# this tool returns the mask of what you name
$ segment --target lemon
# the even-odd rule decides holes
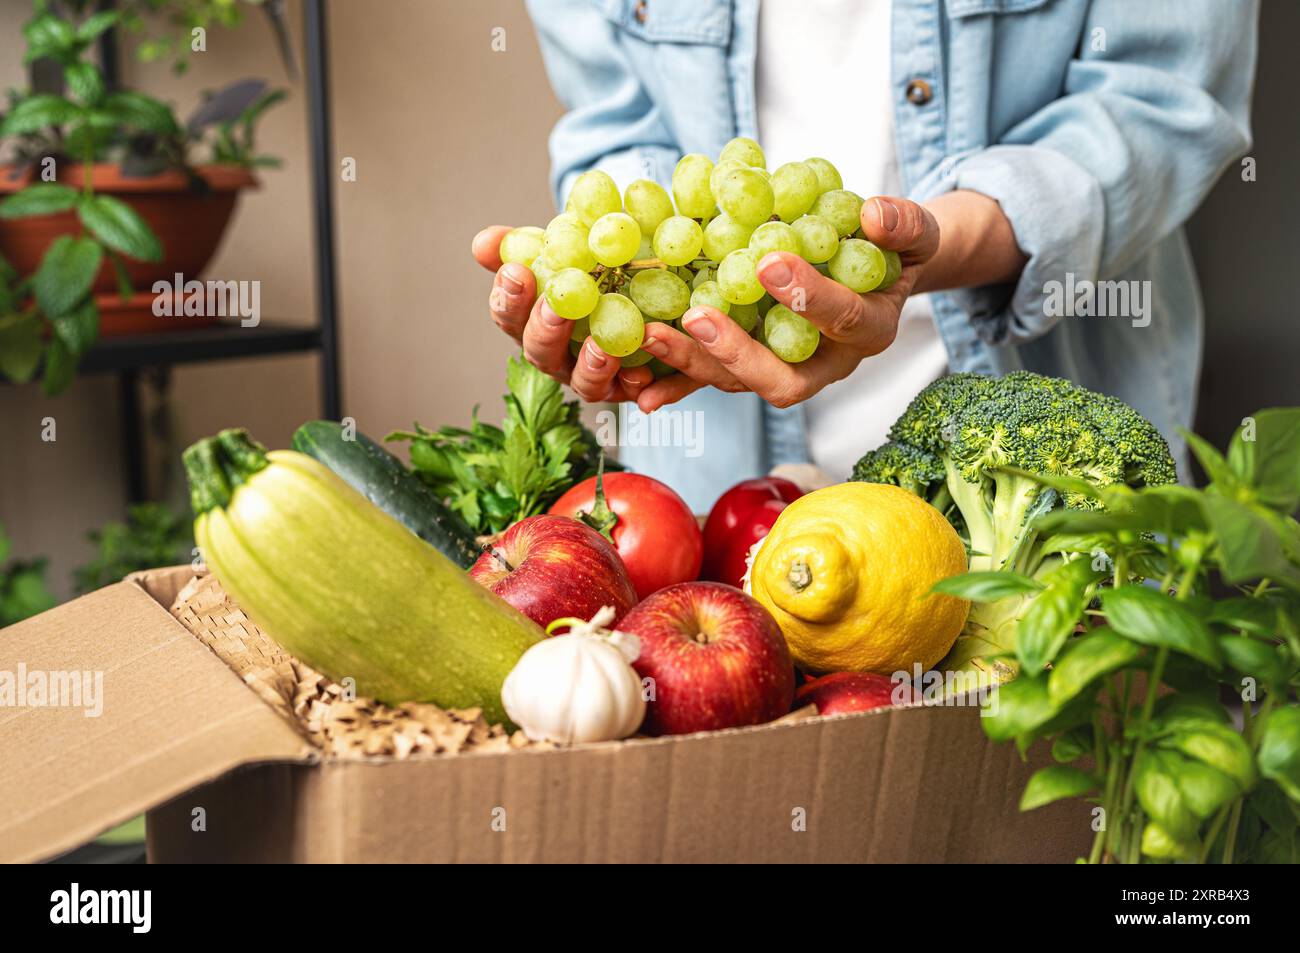
[[[752,593],[777,619],[797,665],[811,672],[853,671],[885,674],[911,670],[915,663],[927,671],[945,656],[962,628],[970,605],[966,600],[929,593],[937,581],[967,571],[967,556],[959,536],[938,510],[906,491],[890,485],[851,482],[817,490],[794,501],[782,512],[754,557],[750,575]]]

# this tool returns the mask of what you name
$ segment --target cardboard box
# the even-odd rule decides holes
[[[347,760],[325,756],[166,610],[192,572],[182,567],[136,575],[0,633],[0,672],[102,671],[102,713],[88,718],[81,707],[0,707],[0,861],[35,861],[65,852],[138,813],[148,811],[148,851],[152,861],[447,862],[1069,862],[1086,853],[1092,837],[1087,805],[1069,801],[1022,815],[1016,806],[1025,782],[1043,756],[1022,763],[1013,746],[988,742],[973,708],[946,707],[895,709],[680,737],[581,746],[573,749]]]

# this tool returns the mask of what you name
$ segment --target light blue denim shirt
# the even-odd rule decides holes
[[[1257,0],[892,0],[892,76],[898,160],[907,194],[919,202],[953,189],[975,190],[999,201],[1029,262],[1016,284],[933,294],[934,317],[953,371],[1000,373],[1022,368],[1067,378],[1125,400],[1153,420],[1184,458],[1176,428],[1191,423],[1202,348],[1202,303],[1182,226],[1222,172],[1250,147],[1249,108],[1256,53]],[[667,184],[677,159],[687,151],[714,155],[734,135],[758,136],[754,91],[759,0],[528,0],[549,78],[568,111],[551,134],[552,182],[558,202],[581,171],[602,167],[623,185],[642,176]],[[801,408],[775,410],[751,394],[728,395],[708,389],[669,409],[698,413],[699,439],[684,446],[624,446],[620,458],[676,487],[698,511],[706,509],[724,488],[779,463],[808,460]],[[843,121],[852,122],[852,90],[841,90]],[[1113,316],[1086,316],[1090,286],[1097,306]],[[917,81],[928,84],[930,97],[906,95]]]

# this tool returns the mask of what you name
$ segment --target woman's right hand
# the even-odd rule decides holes
[[[537,293],[535,278],[529,268],[517,263],[501,264],[499,250],[501,239],[511,228],[507,226],[490,226],[477,233],[472,244],[472,253],[481,266],[496,273],[489,299],[489,312],[496,325],[522,345],[527,360],[547,374],[569,386],[582,399],[589,402],[635,401],[642,390],[654,380],[649,367],[622,369],[618,359],[604,353],[590,337],[575,360],[569,346],[573,324],[555,313]]]

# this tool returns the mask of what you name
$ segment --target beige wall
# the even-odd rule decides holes
[[[546,184],[546,134],[561,110],[547,86],[523,4],[504,0],[333,0],[329,3],[335,156],[356,158],[357,182],[336,182],[344,411],[374,436],[418,419],[429,424],[464,422],[477,402],[489,419],[500,414],[504,364],[512,346],[488,321],[484,304],[489,281],[467,254],[471,236],[484,223],[522,221],[544,223],[551,213]],[[85,377],[56,401],[45,400],[34,387],[0,386],[0,517],[22,554],[50,554],[55,590],[66,595],[69,570],[89,555],[85,529],[121,515],[123,495],[115,380]],[[199,92],[245,76],[261,76],[289,89],[292,97],[264,119],[259,138],[263,150],[284,157],[283,168],[265,173],[261,191],[246,195],[209,275],[261,281],[265,319],[305,324],[315,322],[305,99],[301,84],[287,80],[265,22],[255,13],[238,33],[214,31],[188,74],[177,80],[164,69],[126,63],[126,81],[173,101],[184,114],[198,100]],[[178,368],[173,377],[172,406],[179,446],[224,426],[245,425],[266,443],[284,446],[296,424],[318,414],[317,360],[301,355]],[[23,82],[18,37],[28,4],[12,2],[0,5],[0,84]],[[40,441],[40,419],[48,414],[57,420],[57,442]],[[491,50],[493,28],[505,27],[506,52]],[[290,2],[291,23],[300,45],[300,8]]]

